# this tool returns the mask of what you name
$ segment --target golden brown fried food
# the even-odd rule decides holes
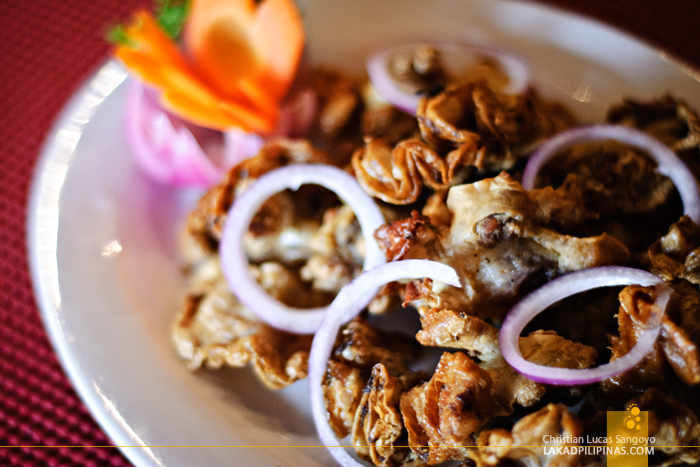
[[[543,446],[571,446],[579,444],[573,440],[582,436],[582,423],[563,404],[548,404],[547,406],[522,418],[515,424],[510,432],[504,429],[486,430],[480,433],[477,443],[480,448],[468,451],[470,458],[476,462],[477,467],[509,465],[506,460],[518,461],[518,465],[538,465],[544,467],[573,467],[579,465],[579,454],[545,454]],[[559,438],[565,442],[555,444],[547,441]]]
[[[293,163],[314,163],[336,165],[327,153],[317,149],[308,141],[277,140],[266,144],[256,156],[243,161],[231,169],[221,183],[212,188],[200,199],[195,210],[189,215],[185,228],[184,257],[192,262],[204,256],[216,254],[226,215],[234,200],[252,181],[270,171]],[[284,207],[275,204],[282,201],[280,197],[267,201],[265,208],[252,220],[253,231],[249,234],[256,238],[266,234],[278,237],[281,228],[287,225],[283,220],[290,221],[287,215],[288,201]]]
[[[324,378],[323,385],[331,425],[338,436],[343,437],[351,432],[356,419],[356,414],[365,387],[377,364],[393,378],[398,378],[402,388],[413,386],[418,376],[405,365],[416,354],[418,345],[415,341],[401,334],[384,331],[361,318],[356,318],[342,328],[336,340],[329,365]]]
[[[491,379],[489,373],[481,368],[462,352],[455,353],[444,353],[430,381],[415,387],[402,395],[400,405],[402,417],[408,432],[409,445],[419,458],[431,465],[451,459],[465,459],[468,451],[464,446],[474,445],[474,434],[492,415]]]
[[[655,292],[653,287],[627,286],[620,293],[620,308],[618,314],[619,336],[610,336],[612,352],[611,362],[629,352],[654,319],[658,319],[658,309],[653,306]],[[663,384],[665,376],[665,361],[657,341],[651,352],[635,367],[625,372],[612,377],[602,382],[603,389],[610,392],[617,390],[635,391],[639,392],[649,387],[658,387]]]
[[[666,360],[680,379],[689,386],[697,386],[700,382],[700,292],[685,280],[673,285],[674,293],[662,321],[659,339],[660,348]]]
[[[532,94],[524,95],[509,95],[496,93],[483,81],[449,86],[435,96],[422,99],[417,111],[422,140],[414,137],[397,142],[393,140],[370,138],[353,154],[352,163],[357,179],[367,192],[387,202],[395,204],[407,204],[415,202],[426,184],[435,191],[443,189],[452,182],[460,168],[473,167],[491,172],[509,169],[541,139],[569,126],[573,120],[566,116],[563,110],[550,114],[551,107]]]
[[[337,436],[342,439],[352,431],[356,411],[362,396],[362,391],[365,385],[365,379],[360,369],[336,360],[329,360],[323,383],[323,392],[327,410],[329,423]]]
[[[614,106],[608,111],[607,119],[609,122],[622,124],[634,127],[642,130],[658,139],[678,153],[696,176],[700,176],[700,119],[695,111],[684,102],[668,95],[645,102],[625,98],[622,103]]]
[[[700,461],[700,425],[696,414],[684,404],[657,389],[649,389],[642,395],[629,401],[628,406],[635,405],[643,411],[648,411],[648,436],[655,438],[651,444],[658,450],[665,454],[661,463],[656,464],[663,467],[685,463],[694,464]]]
[[[423,189],[424,184],[436,190],[445,188],[451,177],[446,163],[430,146],[417,138],[405,139],[392,148],[388,140],[369,138],[364,146],[355,151],[352,158],[352,165],[357,179],[361,186],[370,194],[386,202],[394,204],[407,204],[415,202]]]
[[[510,169],[518,158],[528,154],[534,144],[549,136],[570,126],[574,120],[566,110],[559,106],[542,101],[533,91],[522,95],[510,95],[494,92],[483,80],[447,86],[444,91],[432,97],[421,100],[417,112],[417,116],[423,138],[438,148],[444,148],[449,151],[447,158],[452,172],[459,165],[473,165],[480,169],[498,171]]]
[[[535,200],[509,175],[503,173],[497,177],[450,188],[445,205],[451,213],[451,226],[432,227],[429,218],[415,215],[410,219],[391,223],[377,231],[376,235],[389,260],[406,259],[430,259],[440,261],[454,267],[460,276],[463,285],[462,289],[445,288],[438,293],[443,307],[483,318],[489,317],[500,319],[523,294],[545,281],[560,274],[588,267],[626,263],[629,253],[624,246],[608,235],[581,238],[561,234],[543,225],[537,215],[540,211],[534,205]],[[548,209],[552,209],[550,200]]]
[[[650,260],[650,271],[667,281],[672,281],[678,278],[683,278],[696,285],[700,285],[700,233],[700,229],[688,216],[684,216],[670,226],[668,232],[648,248],[647,252]]]
[[[172,335],[179,353],[191,369],[196,369],[203,365],[210,368],[233,367],[243,367],[250,364],[262,382],[270,388],[278,389],[306,377],[308,357],[312,336],[291,334],[266,326],[231,293],[218,265],[218,261],[211,260],[198,265],[190,284],[190,288],[174,327]],[[276,280],[269,283],[268,292],[280,298],[289,289],[284,281]]]
[[[301,280],[311,284],[314,289],[337,293],[342,287],[348,283],[361,272],[364,255],[364,240],[360,226],[351,208],[344,204],[342,207],[329,209],[324,213],[322,225],[313,234],[309,241],[310,254],[305,264],[300,270]]]
[[[649,387],[662,388],[667,378],[667,362],[684,384],[692,386],[700,383],[700,292],[687,282],[683,281],[672,285],[674,293],[661,320],[660,334],[653,350],[634,368],[603,382],[603,388],[608,391],[623,390],[640,392]],[[618,314],[619,336],[611,336],[613,360],[627,353],[646,330],[658,311],[653,306],[654,289],[637,286],[627,286],[620,294],[620,310]]]
[[[569,405],[586,389],[586,431],[610,409],[621,409],[624,401],[649,411],[649,435],[656,437],[658,465],[700,461],[700,450],[668,447],[700,443],[700,427],[695,413],[686,405],[700,382],[700,228],[683,216],[661,235],[680,212],[674,188],[645,154],[618,144],[588,145],[568,150],[544,169],[541,179],[553,185],[527,191],[517,182],[522,163],[544,139],[571,126],[575,120],[560,105],[543,100],[532,90],[516,96],[495,91],[484,81],[452,79],[441,66],[437,50],[426,48],[396,59],[391,71],[394,78],[418,85],[424,94],[414,118],[380,101],[354,79],[326,70],[315,70],[310,78],[320,108],[306,141],[277,140],[267,144],[256,157],[242,162],[202,198],[188,221],[184,245],[190,284],[173,333],[178,351],[192,369],[251,366],[265,385],[277,389],[306,376],[310,336],[293,336],[264,325],[230,293],[218,265],[217,248],[227,210],[252,181],[271,170],[292,163],[318,163],[345,167],[371,195],[378,199],[389,222],[374,234],[388,260],[432,259],[454,267],[462,284],[461,289],[424,279],[386,285],[368,308],[371,313],[385,311],[398,301],[416,308],[423,328],[414,337],[383,331],[361,316],[339,331],[322,384],[329,421],[338,438],[350,435],[358,456],[380,467],[461,461],[471,467],[516,465],[577,466],[601,461],[568,454],[545,454],[541,446],[556,438],[579,438],[585,430],[582,421],[559,402],[563,393]],[[595,266],[633,263],[671,282],[674,292],[653,351],[636,367],[599,384],[558,389],[527,379],[505,361],[498,345],[498,327],[506,312],[526,293],[556,276]],[[323,305],[361,272],[365,246],[355,214],[332,195],[319,201],[313,192],[283,192],[269,199],[254,218],[245,245],[252,275],[273,297],[296,307]],[[562,319],[543,318],[518,340],[524,359],[542,366],[586,369],[607,358],[607,341],[593,343],[589,333],[568,332],[578,324],[547,327],[567,319],[560,310],[587,311],[577,298],[546,311]],[[609,120],[641,128],[668,144],[700,172],[700,119],[683,103],[668,97],[649,103],[627,102],[610,111]],[[653,289],[630,285],[619,294],[618,335],[610,337],[612,361],[632,349],[655,313]],[[421,346],[446,348],[432,376],[416,373],[409,366]],[[595,323],[592,333],[615,332],[612,323]],[[594,320],[614,313],[607,304]]]
[[[407,448],[398,446],[405,443],[400,443],[401,438],[404,433],[402,420],[399,410],[399,402],[404,386],[400,378],[391,376],[384,365],[378,363],[372,369],[371,375],[355,413],[352,435],[352,442],[359,456],[374,463],[377,467],[391,467],[403,464],[410,452]]]
[[[498,345],[498,330],[484,321],[476,317],[446,309],[430,308],[420,313],[422,328],[415,337],[422,345],[439,347],[454,348],[469,351],[470,355],[477,357],[482,361],[490,361],[499,356],[500,352]]]

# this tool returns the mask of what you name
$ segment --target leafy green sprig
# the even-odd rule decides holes
[[[181,33],[189,12],[190,0],[155,0],[155,12],[156,18],[160,26],[171,39],[177,40]],[[125,27],[121,22],[108,28],[106,35],[109,42],[120,45],[129,45],[130,41],[125,31]]]
[[[189,12],[190,0],[156,0],[156,16],[159,23],[171,39],[177,39],[181,33],[183,27]]]

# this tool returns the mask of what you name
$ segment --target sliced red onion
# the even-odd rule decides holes
[[[562,276],[533,291],[512,308],[506,317],[499,332],[499,344],[501,352],[506,361],[517,371],[533,381],[555,385],[573,385],[588,384],[606,379],[633,368],[651,351],[658,335],[662,318],[673,290],[656,276],[646,271],[624,267],[609,266],[582,270]],[[550,367],[534,364],[524,359],[519,348],[519,336],[527,324],[550,305],[566,297],[595,288],[628,285],[656,286],[657,296],[654,306],[661,310],[653,315],[651,324],[642,334],[633,348],[625,355],[609,363],[588,369],[573,369]]]
[[[302,184],[314,184],[323,186],[336,193],[342,201],[352,208],[361,226],[365,245],[365,255],[363,268],[367,270],[385,262],[385,257],[374,238],[374,231],[385,223],[382,213],[371,197],[364,191],[353,177],[340,169],[325,165],[299,164],[285,167],[269,172],[258,179],[236,200],[228,213],[220,245],[220,253],[222,268],[232,290],[241,301],[258,315],[263,321],[272,326],[289,332],[304,334],[312,333],[316,330],[327,307],[308,309],[299,309],[286,306],[270,296],[249,274],[247,258],[244,247],[244,237],[255,214],[266,200],[275,194],[288,188],[297,190]]]
[[[572,129],[558,134],[541,145],[528,161],[523,174],[522,185],[527,191],[534,188],[537,176],[542,167],[553,157],[562,151],[578,144],[599,141],[612,140],[636,147],[648,153],[658,163],[658,171],[673,181],[681,197],[684,208],[684,214],[688,215],[696,224],[700,224],[700,195],[695,177],[689,170],[684,162],[668,147],[649,135],[638,130],[622,125],[594,125]]]
[[[157,96],[144,86],[142,82],[134,80],[128,89],[126,127],[128,140],[138,164],[150,177],[160,182],[177,186],[210,186],[222,179],[226,170],[257,154],[265,143],[265,139],[257,134],[235,128],[225,131],[223,149],[220,139],[210,137],[213,130],[193,126],[164,110],[157,102]],[[300,137],[307,133],[317,112],[316,95],[311,91],[305,90],[300,92],[282,108],[279,129],[273,136],[290,137]]]
[[[440,51],[446,68],[453,70],[459,70],[466,69],[467,64],[473,63],[475,57],[486,57],[494,59],[500,63],[509,79],[508,85],[502,91],[506,93],[515,94],[524,92],[527,88],[529,81],[529,71],[523,60],[512,54],[479,45],[463,43],[411,43],[385,49],[372,55],[366,62],[366,69],[371,83],[379,95],[388,102],[398,108],[414,116],[421,96],[417,94],[416,89],[403,83],[396,82],[389,72],[389,61],[395,56],[401,54],[408,54],[422,46],[431,46]]]
[[[313,340],[309,358],[308,373],[312,413],[320,439],[340,465],[344,467],[364,467],[351,457],[343,447],[339,447],[339,443],[328,421],[328,413],[323,395],[322,382],[336,337],[341,325],[358,315],[375,294],[381,285],[398,280],[422,278],[427,277],[456,287],[460,286],[458,276],[452,268],[441,263],[427,260],[404,260],[385,264],[364,272],[349,284],[342,288],[324,316]]]
[[[140,81],[133,80],[128,90],[126,113],[126,134],[137,163],[151,177],[160,182],[180,186],[189,185],[210,186],[222,177],[222,169],[216,166],[206,155],[192,133],[181,120],[170,115],[161,108]]]
[[[262,137],[257,134],[248,132],[237,128],[228,129],[224,134],[224,153],[225,167],[232,167],[244,160],[252,157],[256,155],[264,145],[265,141]]]

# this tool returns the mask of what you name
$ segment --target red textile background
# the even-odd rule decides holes
[[[0,466],[126,466],[130,464],[116,448],[28,447],[21,446],[104,446],[111,442],[95,423],[75,393],[60,366],[48,340],[33,298],[25,242],[26,208],[30,181],[40,148],[53,120],[65,102],[85,78],[109,54],[109,47],[102,39],[107,25],[126,18],[136,6],[150,4],[149,0],[0,0],[0,218]],[[547,0],[545,3],[603,20],[668,51],[700,69],[700,9],[693,0]]]

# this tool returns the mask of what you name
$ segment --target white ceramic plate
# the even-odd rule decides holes
[[[190,373],[175,354],[168,335],[175,312],[180,279],[175,237],[184,214],[194,202],[195,194],[175,191],[149,182],[134,165],[124,141],[122,123],[125,72],[114,63],[108,63],[88,82],[67,107],[46,144],[32,188],[28,239],[36,294],[48,332],[66,370],[82,398],[103,428],[136,466],[316,466],[333,464],[324,448],[314,447],[319,443],[309,414],[304,381],[276,393],[264,389],[248,370]],[[649,99],[669,91],[699,108],[700,88],[690,73],[664,59],[664,55],[614,30],[575,16],[528,3],[487,0],[309,0],[301,2],[312,61],[360,74],[366,55],[380,45],[425,38],[476,42],[512,50],[527,59],[532,68],[534,82],[544,95],[560,99],[586,120],[601,120],[607,104],[626,96]]]

